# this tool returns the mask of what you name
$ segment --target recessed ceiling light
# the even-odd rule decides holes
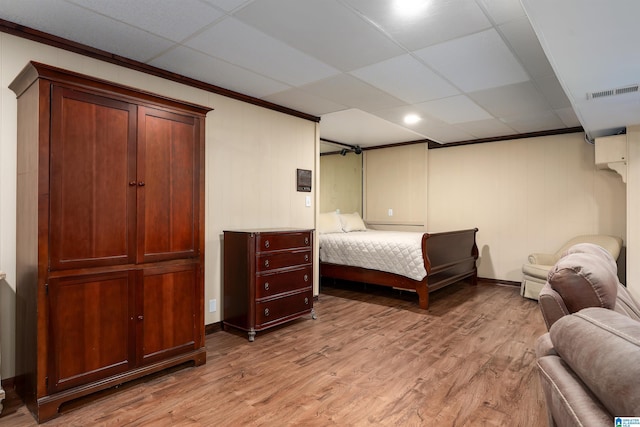
[[[421,117],[415,114],[409,114],[404,117],[404,123],[409,125],[417,123],[417,122],[421,121]]]
[[[431,0],[394,0],[394,9],[399,15],[406,16],[411,16],[422,13],[426,10],[431,2]]]

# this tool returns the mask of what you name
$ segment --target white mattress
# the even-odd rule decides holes
[[[427,275],[424,265],[421,246],[423,233],[417,232],[405,232],[369,230],[344,233],[319,234],[320,260],[323,262],[353,266],[382,271],[396,274],[420,281]]]

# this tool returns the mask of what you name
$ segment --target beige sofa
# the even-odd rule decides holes
[[[540,307],[550,332],[538,338],[536,349],[540,378],[547,405],[550,426],[599,426],[614,425],[614,417],[640,417],[640,310],[640,306],[626,289],[618,282],[615,261],[607,251],[597,245],[584,244],[574,246],[552,267],[545,285],[540,294]]]
[[[546,282],[549,271],[568,249],[576,244],[585,243],[590,243],[595,244],[604,248],[617,260],[622,247],[622,239],[618,237],[605,235],[581,235],[570,240],[554,253],[533,253],[528,256],[528,263],[523,264],[522,268],[521,295],[524,297],[537,300],[540,291]]]

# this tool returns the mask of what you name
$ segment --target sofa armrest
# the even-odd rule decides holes
[[[538,359],[538,370],[550,417],[549,426],[573,426],[598,427],[612,425],[613,417],[562,359],[558,356],[550,355]]]
[[[557,321],[549,332],[556,352],[612,415],[636,415],[640,404],[640,362],[640,322],[608,309],[600,308],[587,308],[571,315],[565,316]]]
[[[557,355],[549,334],[550,333],[545,333],[538,338],[535,345],[535,352],[537,357],[539,358],[552,355]]]
[[[553,289],[549,283],[546,283],[543,287],[539,295],[539,305],[548,331],[556,321],[570,313],[565,304],[561,296]]]
[[[528,261],[530,264],[547,265],[552,266],[557,262],[557,258],[555,254],[543,253],[531,253],[528,257]]]

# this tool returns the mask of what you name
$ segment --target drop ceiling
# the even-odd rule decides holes
[[[624,49],[640,36],[639,26],[633,24],[640,8],[633,0],[610,2],[599,0],[523,0],[528,13],[518,0],[409,0],[415,8],[402,12],[393,0],[0,0],[0,18],[98,49],[321,118],[320,135],[322,139],[366,147],[427,139],[443,144],[584,126],[590,137],[616,132],[639,116],[638,93],[586,102],[586,92],[639,83],[638,56]],[[411,126],[402,121],[407,114],[417,114],[421,120]],[[636,65],[628,69],[623,65],[630,61]]]

